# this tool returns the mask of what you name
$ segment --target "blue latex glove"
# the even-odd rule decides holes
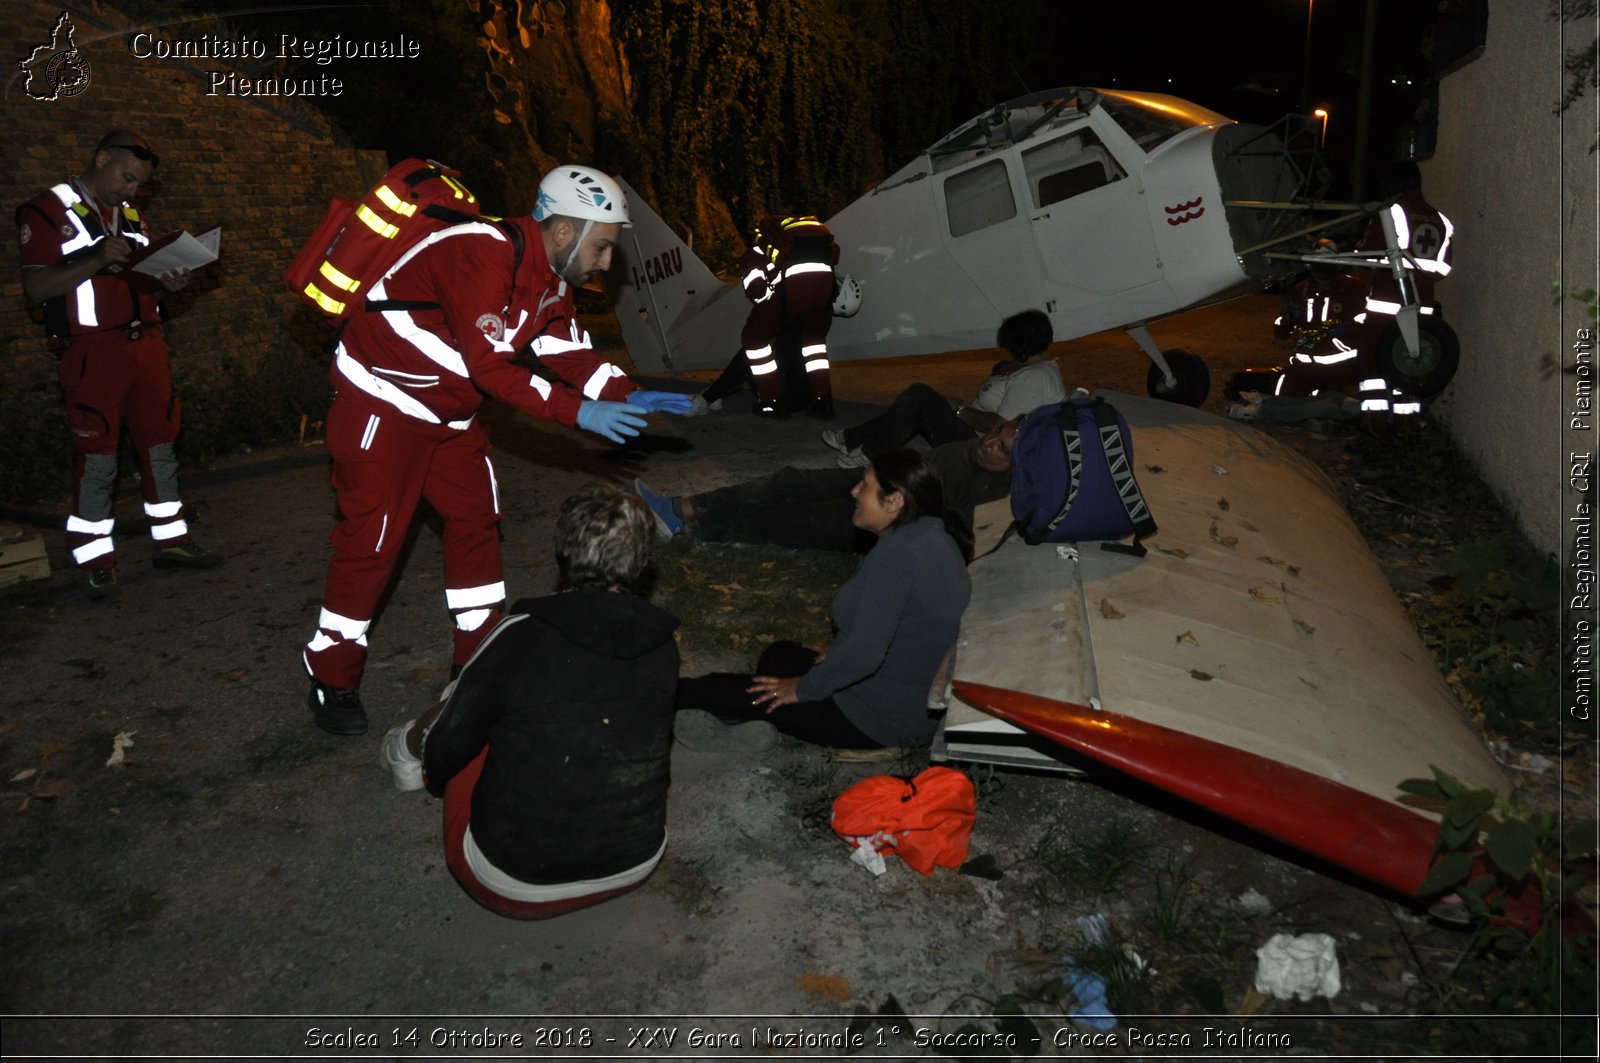
[[[592,400],[580,404],[577,419],[578,427],[600,435],[615,443],[623,443],[627,438],[637,436],[645,423],[644,416],[648,411],[642,406],[619,402]]]
[[[674,392],[644,390],[640,389],[630,393],[625,401],[632,405],[638,406],[650,412],[661,412],[673,414],[682,414],[687,412],[693,407],[693,399],[690,395]]]

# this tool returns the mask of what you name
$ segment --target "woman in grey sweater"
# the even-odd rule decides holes
[[[850,749],[873,749],[928,742],[937,727],[927,708],[930,685],[954,642],[971,592],[963,551],[947,529],[939,476],[923,452],[904,448],[878,455],[854,489],[854,526],[878,535],[878,541],[835,597],[832,608],[837,637],[830,646],[777,642],[764,651],[754,675],[719,673],[679,681],[677,708],[708,710],[729,723],[763,718],[785,733],[817,744]]]

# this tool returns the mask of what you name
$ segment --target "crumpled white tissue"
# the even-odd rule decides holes
[[[1328,934],[1312,933],[1302,935],[1276,934],[1257,950],[1258,964],[1255,985],[1257,991],[1281,999],[1298,998],[1305,1002],[1316,996],[1332,998],[1338,994],[1341,986],[1334,939]]]
[[[851,839],[855,845],[850,857],[851,861],[863,867],[878,877],[886,873],[886,863],[881,853],[877,850],[876,843],[889,841],[888,836],[881,832],[872,836],[855,837]]]

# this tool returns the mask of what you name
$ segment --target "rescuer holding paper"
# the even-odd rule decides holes
[[[25,297],[42,307],[47,334],[69,340],[57,371],[66,402],[75,460],[73,505],[66,527],[67,543],[76,563],[88,572],[90,595],[103,598],[117,589],[112,510],[120,432],[125,424],[133,441],[157,567],[212,568],[222,560],[192,541],[182,514],[174,446],[180,427],[180,406],[173,393],[167,346],[161,333],[159,303],[163,293],[177,291],[189,282],[188,270],[170,270],[156,278],[138,277],[122,265],[150,242],[145,222],[127,200],[149,181],[160,160],[140,135],[119,129],[101,137],[84,172],[50,188],[16,210]]]

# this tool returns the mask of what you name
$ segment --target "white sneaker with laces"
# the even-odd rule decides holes
[[[389,730],[385,735],[380,745],[378,765],[392,774],[395,788],[403,792],[415,791],[423,788],[422,760],[410,753],[405,739],[415,722],[408,721]]]

